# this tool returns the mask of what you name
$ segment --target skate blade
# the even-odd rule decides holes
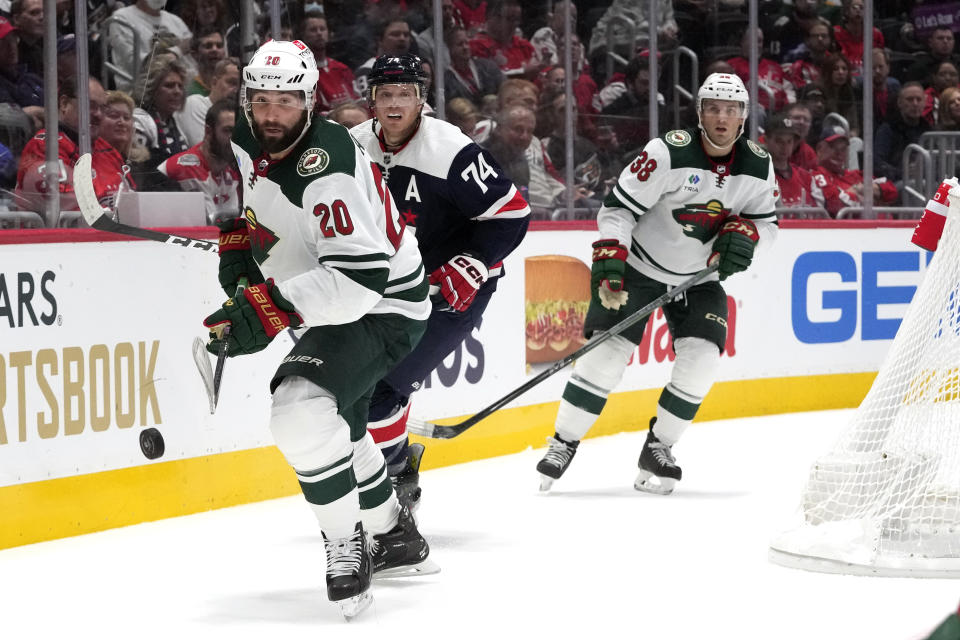
[[[364,611],[373,602],[373,598],[369,590],[358,595],[335,602],[340,607],[340,611],[346,621],[349,621]]]
[[[555,480],[555,479],[545,475],[541,474],[540,482],[540,486],[539,490],[542,492],[548,492],[551,488]]]
[[[640,470],[634,484],[634,488],[639,491],[659,495],[668,495],[672,493],[675,487],[677,481],[672,478],[663,478],[655,475],[648,471]]]
[[[440,567],[428,558],[417,564],[395,567],[377,572],[373,575],[373,580],[420,576],[436,574],[440,572]]]

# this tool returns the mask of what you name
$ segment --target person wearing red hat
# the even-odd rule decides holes
[[[853,169],[847,169],[847,161],[849,150],[849,134],[843,127],[836,125],[825,127],[822,131],[816,148],[820,164],[814,172],[814,182],[821,191],[821,196],[813,195],[819,200],[818,204],[826,209],[834,218],[843,207],[861,206],[865,181],[862,171]],[[872,181],[873,199],[875,204],[892,204],[898,199],[898,192],[893,183],[886,178],[880,177]]]

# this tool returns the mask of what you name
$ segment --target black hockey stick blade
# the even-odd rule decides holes
[[[201,240],[150,229],[146,229],[117,222],[111,216],[111,212],[100,204],[97,198],[92,177],[91,154],[83,154],[74,167],[74,189],[79,208],[87,224],[94,229],[191,248],[218,254],[218,240]]]
[[[437,439],[448,439],[456,437],[518,397],[525,393],[587,353],[613,336],[619,335],[624,331],[650,315],[658,308],[680,295],[715,271],[719,265],[715,262],[666,292],[642,308],[636,311],[608,329],[593,335],[589,342],[575,352],[556,362],[550,367],[471,417],[459,423],[451,425],[441,425],[409,418],[407,422],[408,431],[420,436]]]

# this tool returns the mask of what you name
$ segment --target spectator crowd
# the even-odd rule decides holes
[[[416,53],[430,76],[426,115],[437,118],[436,79],[443,77],[445,118],[491,152],[532,205],[535,219],[592,218],[618,174],[655,132],[697,126],[690,79],[677,91],[674,78],[704,77],[717,70],[736,74],[749,84],[749,50],[758,47],[759,140],[771,155],[780,186],[781,211],[820,209],[833,218],[844,208],[861,206],[867,188],[878,206],[905,205],[903,154],[926,132],[960,132],[960,55],[954,50],[960,2],[930,4],[900,0],[873,3],[872,96],[864,96],[863,0],[764,0],[759,3],[761,29],[750,35],[745,0],[657,0],[657,15],[649,16],[649,0],[442,0],[442,31],[434,27],[432,0],[281,0],[279,39],[299,39],[312,50],[319,69],[316,112],[349,128],[370,118],[365,81],[376,56]],[[229,142],[239,101],[242,61],[240,2],[220,0],[88,0],[88,49],[90,129],[97,196],[108,205],[120,190],[202,192],[208,223],[240,212],[239,177]],[[0,5],[0,210],[43,212],[50,191],[59,191],[61,210],[76,209],[71,183],[79,146],[74,1],[56,2],[59,177],[47,177],[44,151],[50,136],[44,122],[44,42],[47,21],[42,0],[11,0]],[[873,176],[862,175],[863,104],[873,112]],[[257,44],[272,37],[268,1],[252,1]],[[650,19],[656,26],[657,78],[650,78]],[[568,106],[575,118],[572,139],[564,124]],[[649,121],[651,92],[658,105],[656,121]],[[571,74],[564,72],[567,43],[571,54]],[[567,42],[566,21],[574,26]],[[575,209],[566,207],[571,192]]]

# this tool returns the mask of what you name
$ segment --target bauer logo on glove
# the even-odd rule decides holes
[[[206,318],[203,323],[210,331],[211,342],[206,346],[209,352],[218,353],[221,341],[226,338],[229,356],[258,352],[267,346],[276,335],[288,327],[297,328],[303,324],[302,318],[294,309],[292,304],[283,298],[271,279],[264,283],[246,288],[237,298],[227,300],[220,309]],[[224,338],[224,330],[229,324],[230,332]]]

